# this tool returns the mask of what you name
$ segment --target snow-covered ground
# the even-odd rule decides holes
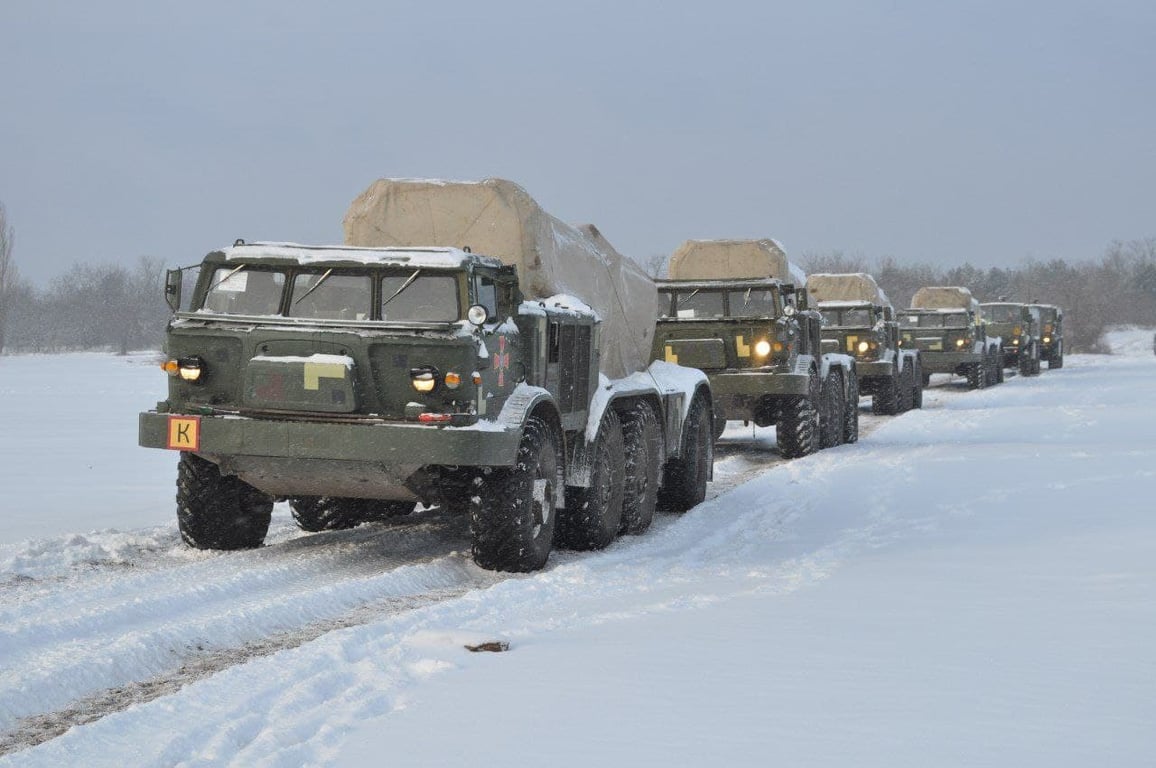
[[[163,396],[163,379],[145,360],[92,356],[0,358],[0,750],[0,765],[478,765],[547,763],[554,765],[1150,766],[1156,763],[1156,517],[1156,363],[1149,330],[1113,333],[1114,357],[1068,356],[1065,368],[976,393],[938,376],[922,410],[891,419],[869,417],[861,442],[788,463],[769,459],[774,430],[729,429],[720,450],[715,497],[682,517],[663,516],[648,535],[621,540],[601,554],[557,554],[543,573],[514,577],[482,571],[470,564],[464,523],[431,510],[399,522],[318,535],[300,535],[278,507],[267,548],[228,554],[192,552],[180,546],[172,519],[173,457],[135,448],[135,412]],[[465,644],[509,642],[506,653],[469,653]],[[58,402],[44,415],[34,412],[51,388]]]

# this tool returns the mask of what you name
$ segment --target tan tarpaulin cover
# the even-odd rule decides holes
[[[688,240],[674,252],[669,263],[668,273],[671,280],[701,280],[724,279],[775,278],[784,282],[797,284],[801,271],[793,270],[787,256],[780,246],[773,240],[764,238],[756,240]]]
[[[601,317],[600,354],[602,372],[610,378],[619,378],[647,368],[653,336],[657,302],[656,285],[637,264],[619,254],[591,224],[581,229],[562,222],[545,212],[526,191],[513,182],[497,179],[470,182],[393,179],[379,179],[352,202],[344,220],[345,244],[366,247],[468,247],[475,253],[492,256],[517,267],[525,297],[538,300],[565,293],[586,302]]]
[[[911,301],[911,309],[969,309],[978,310],[978,301],[974,299],[969,289],[962,287],[924,287],[917,290]]]
[[[839,274],[817,273],[809,275],[807,285],[809,294],[812,299],[819,302],[842,301],[853,301],[868,302],[878,306],[890,306],[889,299],[870,274],[862,273],[845,273]]]

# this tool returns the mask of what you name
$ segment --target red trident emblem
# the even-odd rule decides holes
[[[506,344],[507,340],[505,336],[499,336],[499,350],[496,356],[496,363],[498,370],[498,387],[505,387],[505,371],[510,367],[510,355],[506,348]]]

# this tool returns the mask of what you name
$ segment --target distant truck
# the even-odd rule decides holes
[[[987,333],[999,335],[1002,341],[1003,362],[1005,367],[1017,368],[1021,376],[1037,376],[1041,370],[1041,325],[1039,308],[1027,304],[1001,301],[981,304],[980,306],[986,320]]]
[[[898,324],[892,304],[871,275],[863,273],[821,274],[808,275],[807,288],[811,300],[815,303],[823,318],[822,343],[824,351],[852,355],[856,361],[860,393],[872,395],[872,411],[877,414],[891,415],[922,407],[923,378],[919,350],[901,348]]]
[[[819,312],[809,309],[805,274],[789,262],[778,243],[768,239],[687,241],[671,256],[669,280],[659,281],[658,319],[653,355],[655,359],[699,368],[707,373],[715,400],[715,437],[720,436],[728,418],[762,426],[775,425],[780,453],[790,458],[858,439],[858,409],[859,389],[855,359],[848,355],[822,353]]]
[[[1064,356],[1063,321],[1063,312],[1060,307],[1048,304],[1032,303],[1028,306],[1039,311],[1041,326],[1041,338],[1040,355],[1042,360],[1047,362],[1049,370],[1062,368]]]
[[[965,376],[971,389],[985,388],[1003,381],[1001,338],[987,334],[979,304],[966,287],[921,287],[912,298],[910,309],[901,311],[898,315],[902,336],[901,345],[906,349],[917,349],[921,355],[924,387],[928,384],[931,373],[945,373]]]
[[[544,566],[554,544],[579,549],[603,548],[621,533],[640,533],[650,525],[657,506],[682,511],[702,501],[712,472],[712,394],[702,372],[662,362],[648,364],[657,289],[647,275],[611,248],[593,227],[573,228],[546,214],[523,189],[510,182],[492,179],[477,183],[379,180],[354,201],[345,219],[346,245],[320,247],[239,242],[205,256],[188,311],[181,310],[180,273],[170,272],[166,289],[175,314],[168,327],[164,368],[170,374],[168,398],[140,417],[140,445],[178,450],[178,521],[183,540],[197,549],[234,549],[260,546],[266,534],[274,499],[287,499],[298,525],[312,532],[410,512],[418,502],[470,515],[473,559],[483,568],[527,572]]]

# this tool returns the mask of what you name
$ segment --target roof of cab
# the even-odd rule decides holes
[[[359,247],[339,245],[329,245],[317,246],[292,243],[264,242],[246,243],[239,241],[233,245],[219,250],[226,261],[307,264],[349,264],[375,266],[392,266],[438,268],[459,268],[471,263],[500,267],[502,263],[497,259],[452,247],[423,248],[405,247]]]

